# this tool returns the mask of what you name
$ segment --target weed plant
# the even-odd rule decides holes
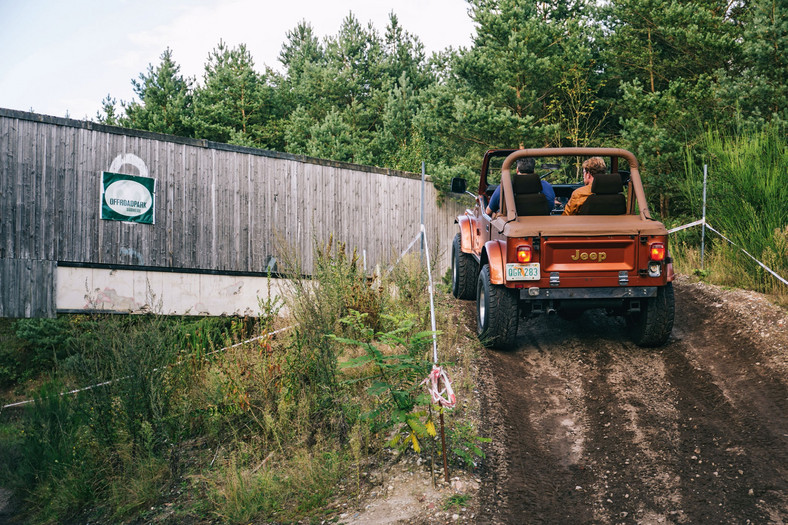
[[[414,325],[413,319],[399,319],[389,316],[384,317],[397,327],[385,333],[377,333],[365,324],[366,315],[352,310],[350,315],[342,320],[358,336],[360,340],[335,336],[331,338],[340,343],[363,348],[364,352],[361,356],[343,362],[343,368],[363,368],[362,374],[347,379],[345,384],[365,383],[367,394],[375,400],[371,410],[359,416],[370,421],[375,432],[395,427],[393,438],[388,442],[392,446],[398,446],[402,441],[418,452],[421,447],[420,441],[436,435],[434,424],[431,419],[422,422],[425,412],[414,410],[419,405],[427,405],[430,401],[419,383],[429,372],[431,363],[426,357],[426,350],[431,340],[431,332],[412,333]],[[379,346],[373,341],[380,341]]]

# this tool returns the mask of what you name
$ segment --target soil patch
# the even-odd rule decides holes
[[[479,376],[483,427],[495,441],[481,477],[478,523],[784,523],[788,517],[788,314],[756,293],[726,290],[681,278],[675,283],[677,312],[673,338],[660,349],[642,349],[627,341],[623,321],[599,311],[589,311],[573,322],[542,316],[521,324],[518,349],[510,353],[483,351]],[[471,309],[466,322],[474,323]]]

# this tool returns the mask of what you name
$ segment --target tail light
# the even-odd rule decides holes
[[[517,249],[517,259],[518,263],[527,263],[531,262],[532,256],[532,250],[531,246],[519,246]]]
[[[663,261],[666,255],[666,251],[664,243],[656,242],[658,243],[652,243],[649,247],[649,259],[652,261]]]
[[[666,251],[665,244],[660,242],[656,242],[649,245],[649,257],[650,261],[648,265],[648,275],[651,277],[660,277],[662,273],[662,263],[666,257]]]

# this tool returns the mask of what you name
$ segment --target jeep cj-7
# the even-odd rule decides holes
[[[465,191],[465,179],[452,179],[452,192],[472,194],[476,205],[457,218],[459,229],[452,246],[452,292],[459,299],[477,299],[477,334],[484,345],[491,348],[510,349],[514,347],[520,317],[555,313],[567,320],[578,318],[586,309],[605,308],[610,314],[623,316],[630,336],[637,345],[649,347],[663,345],[670,336],[674,318],[673,270],[668,250],[668,233],[664,225],[652,217],[649,211],[635,156],[627,150],[610,148],[544,148],[512,150],[490,150],[484,156],[477,195]],[[572,191],[582,185],[554,181],[555,201],[546,206],[541,179],[567,179],[583,159],[593,156],[604,158],[609,171],[594,178],[589,198],[576,215],[562,215],[563,208]],[[490,179],[498,177],[498,164],[500,168],[500,209],[488,215],[486,209],[495,188]],[[524,157],[534,158],[538,169],[529,174],[514,174],[516,161]]]

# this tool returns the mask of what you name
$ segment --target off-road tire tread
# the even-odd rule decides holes
[[[475,299],[478,270],[478,263],[473,255],[465,253],[461,251],[461,234],[457,233],[454,239],[452,247],[452,255],[453,259],[452,264],[457,266],[457,278],[455,283],[455,279],[454,266],[452,269],[452,293],[456,298],[464,300],[470,300]]]
[[[503,350],[514,350],[519,320],[518,303],[516,291],[511,290],[502,285],[495,285],[490,282],[490,274],[489,265],[483,265],[478,278],[478,287],[486,286],[488,300],[487,311],[488,322],[486,328],[482,329],[482,321],[479,315],[479,288],[477,288],[477,317],[479,324],[477,331],[480,340],[485,347]]]
[[[673,328],[675,311],[674,293],[672,283],[668,283],[663,287],[658,288],[657,296],[646,301],[646,308],[638,314],[632,316],[628,321],[630,335],[634,343],[642,347],[657,347],[666,343],[669,338]]]

